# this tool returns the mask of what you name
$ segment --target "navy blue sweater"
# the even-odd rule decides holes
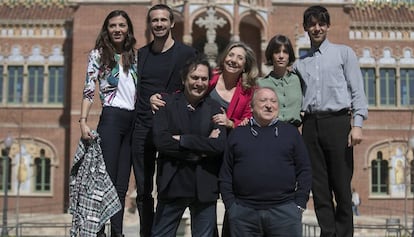
[[[227,210],[234,201],[241,205],[257,209],[266,209],[292,201],[301,207],[306,208],[312,181],[311,166],[308,154],[301,135],[296,127],[286,123],[279,121],[275,124],[267,127],[261,127],[254,125],[250,125],[235,128],[229,135],[224,156],[224,162],[220,172],[220,191]]]

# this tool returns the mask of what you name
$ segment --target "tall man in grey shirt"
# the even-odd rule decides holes
[[[363,80],[356,55],[349,46],[334,44],[328,41],[327,36],[330,25],[330,17],[327,9],[321,6],[311,6],[304,12],[303,21],[304,30],[308,32],[311,42],[311,51],[295,64],[295,68],[302,77],[303,101],[302,109],[305,113],[302,132],[310,155],[313,173],[312,189],[314,204],[318,222],[321,228],[321,236],[334,236],[338,237],[353,236],[353,221],[351,183],[353,172],[353,146],[359,144],[363,139],[362,130],[363,120],[367,119],[368,110],[363,85]],[[333,198],[335,198],[336,205],[334,205]]]

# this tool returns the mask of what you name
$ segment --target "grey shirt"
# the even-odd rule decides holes
[[[367,119],[368,113],[368,106],[364,90],[362,75],[357,58],[353,50],[348,46],[330,43],[327,39],[316,49],[311,49],[309,53],[296,62],[294,66],[295,70],[300,74],[303,81],[302,89],[303,91],[303,97],[302,110],[306,113],[329,112],[333,112],[348,108],[352,110],[354,121],[354,126],[362,127],[364,119]]]

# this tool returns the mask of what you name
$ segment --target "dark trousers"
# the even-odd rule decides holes
[[[351,181],[353,173],[353,149],[347,145],[351,118],[349,114],[339,114],[305,115],[302,132],[304,140],[306,144],[311,158],[313,179],[312,186],[312,191],[315,210],[320,228],[322,237],[349,237],[353,236],[353,221],[352,202]],[[332,201],[335,197],[336,205]]]
[[[231,236],[230,231],[230,229],[228,221],[228,212],[226,209],[224,215],[223,219],[221,235],[221,237],[229,237]]]
[[[178,198],[173,200],[158,200],[152,233],[152,237],[175,237],[183,214],[186,208],[189,207],[191,218],[191,231],[193,237],[217,237],[217,225],[216,202],[201,202],[193,198]]]
[[[123,220],[126,194],[128,189],[131,167],[131,139],[133,122],[135,118],[135,114],[133,111],[129,111],[113,107],[104,107],[101,114],[97,130],[101,139],[101,147],[107,171],[117,191],[120,201],[122,205],[122,209],[111,218],[111,232],[114,234],[122,234],[123,228]]]
[[[234,203],[232,205],[228,211],[228,221],[230,232],[232,237],[302,237],[302,212],[298,209],[296,204],[293,201],[288,203],[280,205],[267,209],[255,209]]]
[[[140,218],[140,237],[151,237],[151,228],[153,223],[154,213],[154,200],[152,196],[155,167],[156,149],[153,143],[152,128],[145,127],[136,122],[133,134],[132,143],[132,152],[133,156],[132,161],[136,183],[137,193],[136,203]]]

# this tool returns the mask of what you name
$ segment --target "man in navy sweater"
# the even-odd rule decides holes
[[[278,120],[278,97],[271,88],[263,87],[256,90],[251,103],[253,115],[248,125],[235,128],[229,135],[219,178],[221,194],[228,214],[231,236],[241,237],[246,236],[279,236],[302,237],[301,219],[308,200],[312,181],[311,166],[307,151],[300,133],[296,127]]]

